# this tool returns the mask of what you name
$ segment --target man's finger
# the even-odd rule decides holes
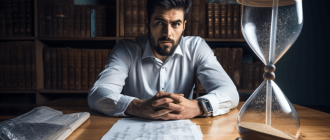
[[[169,93],[162,91],[158,92],[156,95],[156,97],[159,98],[164,96],[169,97],[174,100],[175,103],[181,103],[183,101],[184,95],[182,94],[175,94]]]
[[[153,107],[161,105],[168,103],[172,103],[173,101],[173,99],[169,98],[163,98],[159,99],[155,101],[152,102],[152,106],[155,106]]]
[[[151,117],[156,118],[163,115],[167,114],[172,111],[174,110],[168,109],[163,109],[161,110],[160,110],[152,114],[151,113]]]
[[[182,115],[168,113],[166,116],[159,117],[161,118],[159,119],[167,120],[171,119],[176,120],[182,119]]]
[[[185,108],[177,104],[171,103],[169,103],[167,108],[172,110],[179,111],[183,111],[184,109]]]
[[[184,97],[184,94],[180,93],[174,93],[177,95]]]
[[[163,91],[159,91],[156,95],[156,97],[159,97],[157,98],[165,96],[169,96],[173,93],[168,93]]]

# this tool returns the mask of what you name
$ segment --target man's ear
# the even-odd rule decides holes
[[[185,27],[187,20],[184,20],[183,27],[183,32],[185,29]]]

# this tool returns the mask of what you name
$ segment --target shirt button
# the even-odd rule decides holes
[[[161,68],[164,69],[164,67]]]
[[[164,88],[161,89],[164,90]]]

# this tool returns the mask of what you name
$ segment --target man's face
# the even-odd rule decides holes
[[[177,47],[180,41],[182,33],[184,30],[185,26],[184,15],[184,11],[181,9],[172,9],[168,10],[159,6],[155,6],[155,11],[151,16],[151,18],[149,24],[149,32],[148,34],[151,47],[160,55],[165,56],[171,56]]]

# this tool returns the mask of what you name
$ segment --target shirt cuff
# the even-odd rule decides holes
[[[139,98],[129,96],[125,96],[125,95],[121,97],[118,101],[117,106],[116,104],[116,109],[118,112],[117,111],[116,116],[131,116],[126,114],[125,113],[125,112],[128,106],[132,100],[137,99]]]
[[[199,97],[200,98],[208,99],[211,104],[213,111],[213,116],[216,116],[225,114],[229,112],[230,110],[231,105],[231,101],[229,97],[228,96],[224,94],[220,94],[220,97],[218,97],[219,95],[218,96],[213,93],[208,93],[210,94],[207,94],[203,96]]]

